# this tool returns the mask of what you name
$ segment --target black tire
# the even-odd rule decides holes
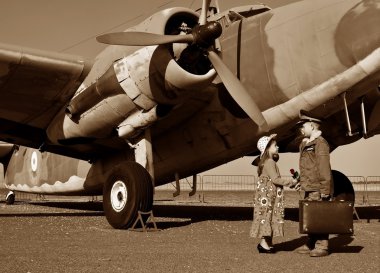
[[[151,177],[148,173],[142,166],[135,162],[123,162],[115,167],[110,174],[105,182],[103,189],[103,207],[107,220],[111,226],[117,229],[126,229],[132,226],[138,215],[138,210],[143,210],[153,203],[153,195],[149,194],[148,186],[152,187]]]
[[[6,204],[9,205],[13,205],[15,201],[15,194],[13,192],[9,192],[6,197]]]
[[[333,197],[337,200],[347,201],[351,201],[355,202],[355,192],[351,182],[344,174],[336,170],[332,170],[332,173],[334,185],[334,192]]]
[[[140,192],[141,196],[140,195],[141,200],[140,211],[147,212],[151,210],[152,210],[153,204],[153,186],[152,181],[150,175],[146,170],[144,175],[143,175],[141,183],[140,182],[141,188]],[[144,221],[146,221],[149,216],[150,215],[142,215]],[[143,184],[142,180],[143,181],[145,181]]]
[[[142,199],[140,210],[146,212],[152,210],[153,202],[153,185],[151,177],[149,173],[143,168],[145,172],[142,174],[140,183],[141,189],[140,193],[141,195],[141,201]]]

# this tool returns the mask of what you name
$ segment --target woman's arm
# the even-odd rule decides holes
[[[283,178],[281,177],[277,166],[275,161],[272,159],[268,159],[265,163],[264,165],[263,172],[264,173],[269,176],[273,183],[274,184],[277,186],[291,186],[297,183],[298,182],[296,179],[290,178]]]

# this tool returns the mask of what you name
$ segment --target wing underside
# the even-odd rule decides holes
[[[41,51],[0,44],[0,125],[1,129],[0,134],[1,139],[10,142],[35,147],[43,143],[45,136],[45,130],[53,118],[61,109],[65,107],[88,73],[91,64],[85,62],[82,58],[68,55]]]

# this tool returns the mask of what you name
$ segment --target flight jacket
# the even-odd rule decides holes
[[[317,131],[309,138],[305,138],[300,145],[300,167],[300,179],[301,189],[307,192],[318,192],[322,194],[333,195],[333,185],[331,169],[330,162],[330,148],[328,143],[321,135],[321,131]]]

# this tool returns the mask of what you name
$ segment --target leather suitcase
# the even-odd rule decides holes
[[[349,201],[314,201],[300,200],[299,205],[299,232],[303,234],[353,234],[353,202]]]

